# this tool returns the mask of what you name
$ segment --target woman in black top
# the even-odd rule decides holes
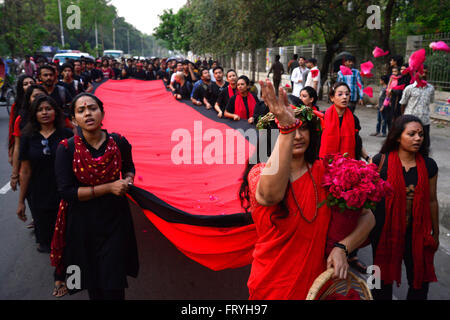
[[[439,226],[437,194],[437,188],[438,168],[436,162],[428,156],[428,147],[423,143],[424,137],[423,125],[417,117],[410,115],[403,115],[396,120],[379,154],[373,157],[373,161],[379,168],[381,178],[390,182],[394,191],[391,198],[384,199],[378,203],[375,212],[376,224],[370,235],[373,251],[374,264],[386,262],[385,270],[380,266],[382,284],[380,289],[376,289],[372,291],[374,298],[380,300],[392,300],[392,292],[393,280],[400,284],[401,274],[401,263],[404,259],[409,287],[407,300],[427,300],[429,282],[436,281],[433,264],[433,256],[439,245]],[[388,274],[392,267],[398,273],[394,275]]]
[[[29,120],[23,131],[20,143],[20,158],[21,163],[20,174],[20,193],[17,214],[22,221],[26,221],[25,208],[25,199],[26,195],[34,220],[36,240],[38,244],[37,251],[50,254],[50,246],[53,234],[60,199],[57,192],[55,172],[54,167],[56,150],[60,141],[73,135],[72,131],[64,128],[63,116],[62,111],[51,97],[44,95],[40,95],[32,103],[29,114]],[[56,290],[53,295],[60,296],[65,294]],[[56,278],[58,282],[54,285],[59,288],[62,283]]]
[[[224,114],[226,118],[232,119],[236,121],[241,119],[246,119],[250,123],[254,123],[254,115],[256,107],[258,106],[259,100],[256,96],[248,91],[249,89],[250,81],[248,77],[244,76],[240,76],[237,82],[237,87],[238,91],[237,94],[230,98],[226,107]],[[236,108],[236,101],[238,97],[242,97],[243,103],[245,107],[245,112],[239,112]],[[253,101],[253,105],[248,103],[249,99]]]
[[[56,226],[64,231],[62,235],[55,234],[52,245],[52,264],[58,268],[61,264],[65,266],[76,265],[81,268],[81,289],[88,289],[90,299],[99,300],[124,299],[124,288],[128,287],[126,275],[137,277],[139,267],[136,242],[131,214],[126,194],[134,180],[135,170],[132,158],[131,146],[125,138],[117,134],[110,134],[101,128],[104,112],[102,102],[93,95],[85,93],[77,96],[73,101],[71,107],[71,114],[75,122],[81,129],[80,135],[63,142],[57,149],[55,169],[57,174],[58,191],[63,199]]]

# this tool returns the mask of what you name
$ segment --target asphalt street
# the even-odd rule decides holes
[[[140,300],[144,299],[173,300],[190,299],[194,300],[213,299],[225,300],[248,299],[248,293],[246,285],[250,270],[249,266],[241,268],[216,272],[204,267],[184,256],[162,235],[141,212],[139,208],[132,206],[133,216],[139,251],[140,265],[139,276],[135,279],[129,277],[129,288],[126,292],[126,298]],[[25,228],[26,224],[19,220],[15,214],[18,200],[18,193],[8,189],[11,168],[7,161],[7,148],[8,116],[5,108],[0,108],[0,244],[0,299],[39,300],[56,300],[51,294],[53,287],[53,272],[48,255],[37,252],[33,231]],[[440,206],[441,225],[440,246],[435,258],[436,271],[439,282],[430,285],[429,299],[450,300],[450,216],[450,168],[447,161],[450,157],[449,139],[450,135],[450,127],[438,127],[433,124],[431,130],[433,151],[432,156],[439,165],[438,195]],[[376,121],[375,109],[359,107],[356,113],[361,121],[364,145],[369,154],[373,155],[380,149],[382,138],[368,136],[373,131]],[[407,289],[406,274],[403,270],[404,278],[400,287],[393,290],[396,299],[405,300]],[[359,250],[359,258],[369,265],[373,262],[370,246]],[[83,300],[88,298],[86,291],[66,296],[62,300]]]

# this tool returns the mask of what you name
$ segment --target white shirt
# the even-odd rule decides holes
[[[406,105],[404,114],[413,115],[417,117],[422,121],[423,125],[430,125],[430,104],[434,102],[435,90],[433,86],[429,84],[421,88],[417,87],[417,82],[412,83],[414,84],[409,85],[404,89],[400,103],[402,105]]]
[[[310,72],[308,74],[306,82],[304,86],[309,86],[314,88],[314,82],[316,81],[318,82],[316,91],[319,92],[321,86],[320,71],[316,65],[315,67],[311,68]],[[317,76],[315,77],[312,76],[312,72],[313,70],[317,70],[319,71]]]
[[[211,81],[216,82],[216,78],[215,80],[213,69],[210,69],[210,71]]]
[[[309,69],[305,67],[303,68],[299,66],[300,67],[295,68],[292,73],[291,80],[293,83],[293,90],[292,94],[297,97],[301,96],[300,95],[300,91],[303,89],[304,85],[303,80],[304,82],[304,73],[309,70]],[[298,81],[301,80],[301,82]]]

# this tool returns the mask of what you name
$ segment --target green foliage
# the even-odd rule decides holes
[[[115,38],[116,48],[128,53],[128,32],[130,40],[130,52],[135,55],[156,55],[157,52],[166,54],[167,50],[162,48],[162,44],[156,41],[153,36],[143,34],[122,18],[117,16],[117,11],[110,0],[61,0],[61,4],[65,42],[64,48],[85,51],[95,56],[102,53],[103,49],[113,49],[113,25],[115,29]],[[60,26],[58,4],[58,0],[5,0],[4,6],[0,5],[0,55],[14,55],[35,54],[43,44],[62,48],[60,37]],[[77,5],[80,9],[81,15],[81,24],[80,29],[68,30],[66,22],[73,13],[67,14],[67,7],[73,4]],[[99,47],[96,49],[95,34],[95,27],[96,23],[98,27],[98,35]]]

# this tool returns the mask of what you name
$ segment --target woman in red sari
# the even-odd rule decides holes
[[[365,241],[374,224],[374,218],[370,211],[363,212],[354,231],[333,248],[329,256],[325,256],[326,235],[330,218],[330,210],[326,205],[318,209],[318,204],[326,198],[326,192],[321,186],[324,169],[322,162],[317,160],[317,152],[319,137],[317,129],[318,116],[313,116],[311,121],[295,119],[293,108],[289,106],[286,92],[280,87],[278,99],[270,81],[266,79],[266,83],[260,82],[264,101],[276,117],[281,133],[278,138],[267,164],[263,163],[248,166],[243,178],[240,194],[242,202],[248,201],[250,209],[257,231],[258,239],[254,249],[252,267],[248,283],[250,299],[305,299],[313,282],[326,268],[334,267],[334,276],[343,279],[347,277],[348,267],[346,252],[353,250]]]

